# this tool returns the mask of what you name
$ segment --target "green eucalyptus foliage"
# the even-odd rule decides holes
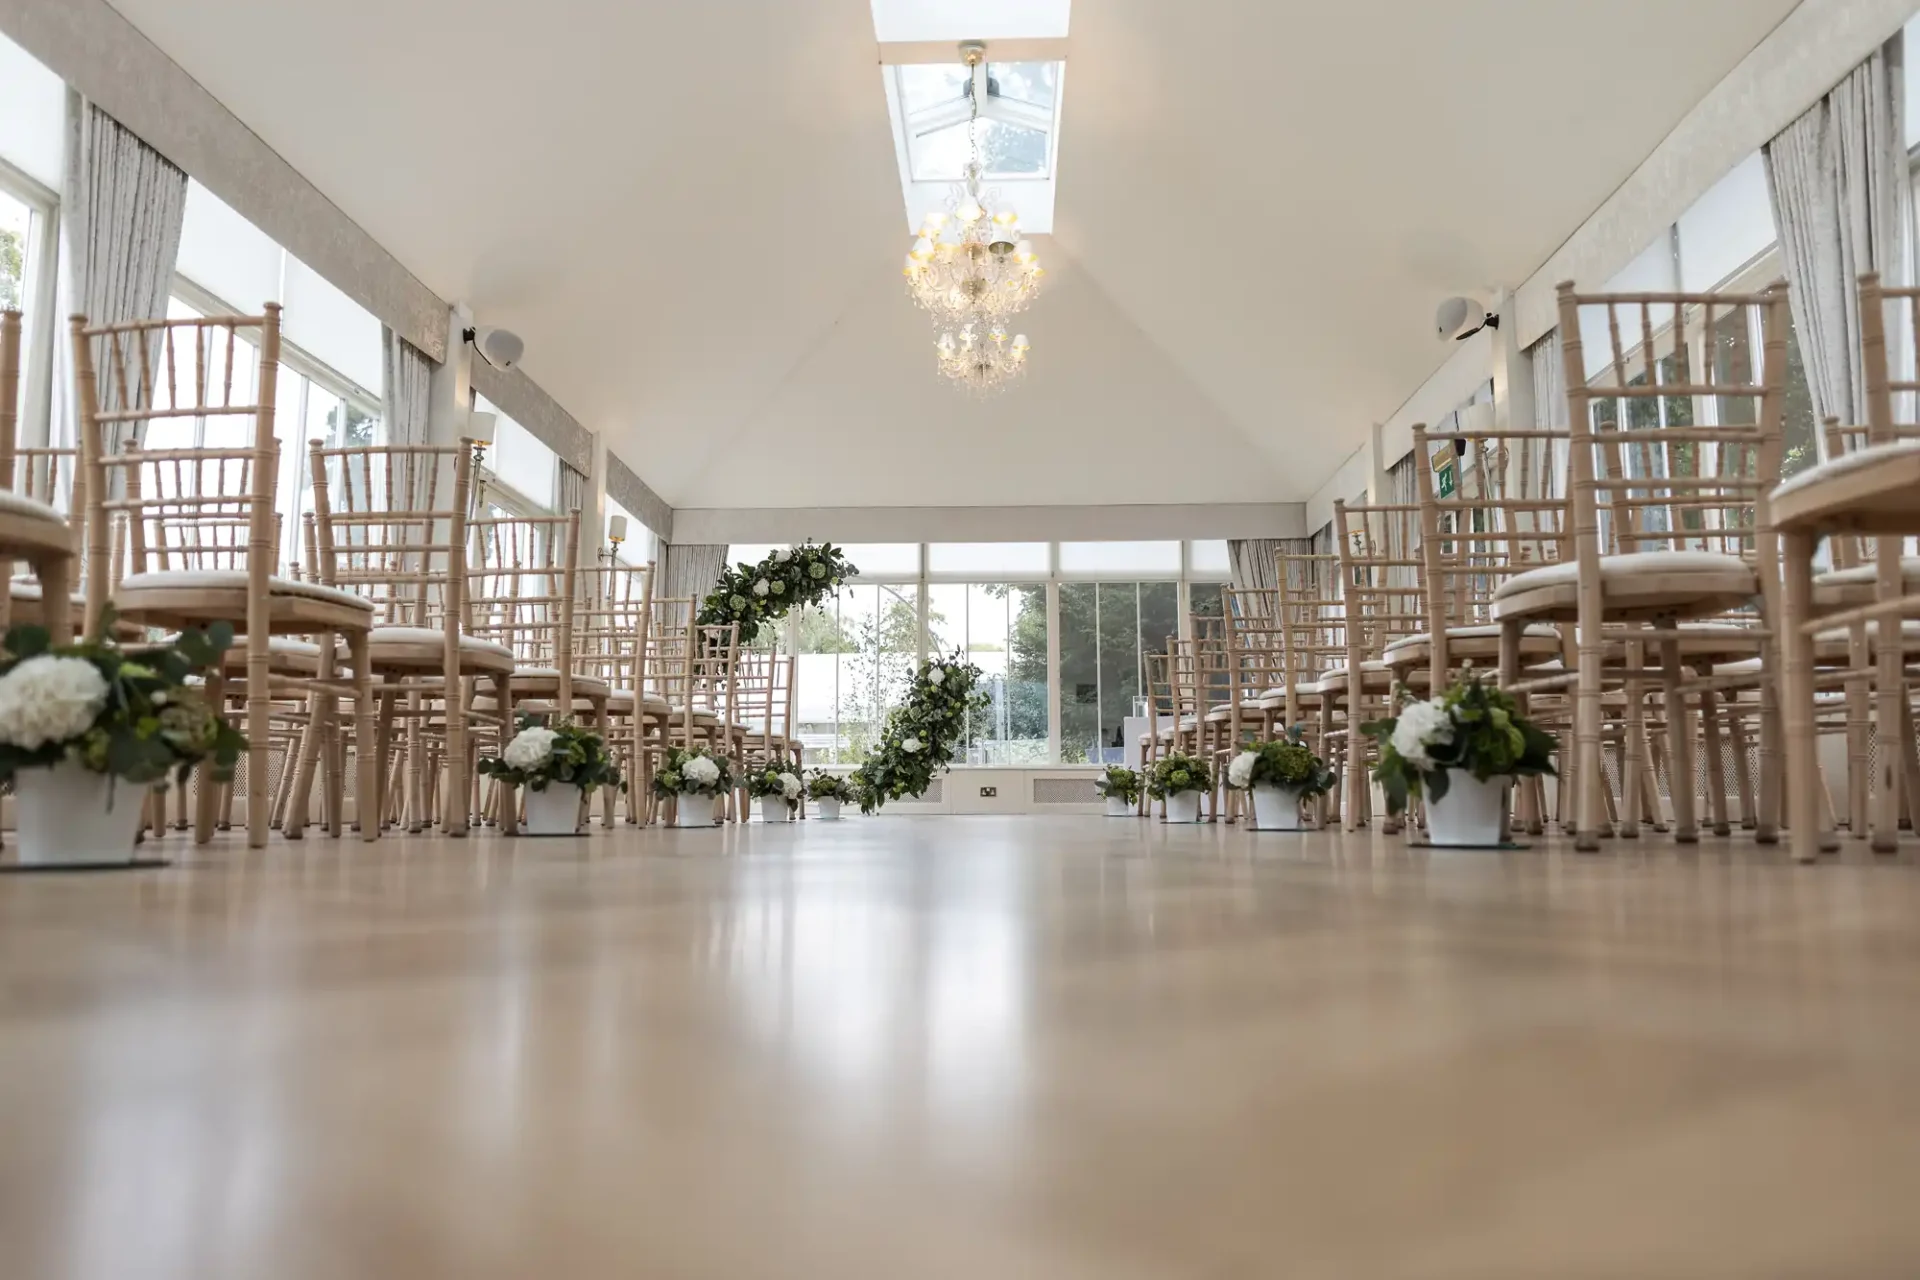
[[[1296,790],[1305,798],[1328,794],[1333,788],[1335,777],[1333,769],[1305,744],[1299,726],[1289,729],[1286,738],[1261,743],[1249,749],[1255,756],[1248,785],[1270,785]]]
[[[1156,800],[1189,791],[1210,791],[1212,787],[1212,772],[1206,760],[1174,752],[1156,762],[1147,782],[1148,794]]]
[[[108,694],[92,726],[75,738],[30,749],[0,744],[0,781],[10,781],[22,770],[51,767],[69,759],[94,772],[148,788],[164,788],[172,780],[184,783],[195,765],[210,760],[214,779],[229,782],[248,743],[246,737],[207,701],[201,686],[188,681],[214,671],[235,639],[232,626],[223,622],[188,630],[167,643],[127,648],[108,642],[84,642],[55,648],[45,627],[20,625],[7,631],[0,654],[0,679],[28,660],[42,655],[82,660],[92,665],[105,681]],[[117,617],[109,607],[103,616],[100,635],[112,636]]]
[[[845,580],[859,572],[836,546],[808,542],[782,552],[772,552],[757,565],[742,563],[723,568],[716,588],[703,599],[696,622],[703,626],[739,624],[742,642],[751,642],[764,624],[778,621],[796,607],[816,605],[831,596]],[[756,589],[764,582],[765,595]]]
[[[887,802],[922,795],[965,745],[968,713],[986,706],[987,696],[979,687],[984,673],[967,659],[962,649],[944,658],[936,658],[921,666],[911,679],[905,702],[890,712],[879,735],[879,742],[848,778],[864,813],[872,814]]]
[[[1138,803],[1144,785],[1140,773],[1123,766],[1108,766],[1101,777],[1095,781],[1096,791],[1104,797],[1118,797],[1130,805]]]
[[[550,755],[542,765],[527,769],[515,768],[499,758],[481,758],[477,766],[480,774],[514,786],[525,786],[536,792],[544,792],[550,784],[575,785],[589,795],[603,786],[615,787],[624,794],[628,789],[600,734],[568,720],[544,727],[536,716],[524,716],[518,728],[550,727],[555,734]]]
[[[1497,777],[1554,776],[1553,756],[1559,748],[1558,740],[1523,715],[1513,696],[1484,681],[1470,668],[1437,702],[1445,711],[1453,729],[1451,742],[1431,744],[1427,749],[1433,767],[1425,768],[1403,757],[1392,742],[1399,718],[1362,724],[1361,731],[1380,742],[1380,759],[1372,775],[1383,786],[1390,814],[1402,813],[1412,798],[1442,799],[1449,789],[1449,773],[1455,769],[1470,773],[1478,782]],[[1396,689],[1396,701],[1402,711],[1417,699],[1403,686]]]

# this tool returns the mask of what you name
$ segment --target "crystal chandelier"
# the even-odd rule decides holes
[[[1025,372],[1030,345],[1024,333],[1009,335],[1004,325],[982,320],[974,320],[940,333],[934,345],[941,374],[971,394],[984,397],[1001,391]]]
[[[947,209],[928,213],[906,257],[903,270],[911,297],[943,327],[962,327],[970,323],[998,321],[1026,309],[1037,295],[1043,273],[1031,244],[1018,236],[1018,214],[1010,208],[994,208],[997,193],[982,191],[984,169],[980,139],[980,91],[971,90],[968,130],[970,157],[963,183],[951,192]],[[977,68],[985,59],[985,45],[970,43],[961,47],[968,68]]]

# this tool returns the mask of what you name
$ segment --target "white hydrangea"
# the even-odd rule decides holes
[[[917,736],[909,736],[902,741],[901,749],[908,753],[916,753],[922,750],[924,744]]]
[[[1403,708],[1397,718],[1391,741],[1396,752],[1409,763],[1422,770],[1430,770],[1435,766],[1428,748],[1451,743],[1454,737],[1454,727],[1450,714],[1440,699],[1427,702],[1413,702]]]
[[[516,770],[531,771],[546,763],[552,754],[554,742],[558,735],[552,729],[536,726],[531,726],[520,731],[508,745],[503,755],[506,764]]]
[[[800,795],[803,788],[801,780],[791,772],[783,772],[778,776],[784,796],[789,800],[797,799]]]
[[[1228,785],[1236,789],[1247,789],[1251,784],[1251,772],[1259,757],[1255,752],[1244,752],[1235,757],[1230,763],[1228,769]]]
[[[704,755],[688,758],[682,765],[681,770],[683,776],[688,780],[703,788],[715,785],[719,777],[719,768],[716,762]]]
[[[106,703],[109,686],[93,663],[77,658],[42,654],[21,663],[0,680],[0,743],[27,750],[36,750],[50,743],[64,743],[90,730]]]
[[[942,667],[935,665],[928,670],[927,677],[929,684],[936,686],[942,685],[946,674]]]
[[[773,558],[776,563],[784,564],[790,561],[794,555],[790,548],[778,548],[773,553]]]
[[[752,589],[755,596],[760,597],[764,597],[768,595],[770,590],[770,583],[765,579],[760,579],[755,582]]]

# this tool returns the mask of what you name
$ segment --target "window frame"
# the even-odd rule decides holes
[[[23,255],[23,285],[31,280],[31,288],[23,289],[21,312],[26,361],[20,372],[19,423],[33,433],[18,440],[22,447],[45,447],[53,442],[53,383],[57,363],[60,195],[6,160],[0,157],[0,191],[25,205],[29,212],[28,236]],[[45,439],[38,433],[40,423],[46,425]]]

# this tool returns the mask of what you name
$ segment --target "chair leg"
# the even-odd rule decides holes
[[[1625,681],[1626,717],[1621,752],[1621,807],[1623,819],[1616,829],[1621,839],[1637,839],[1640,833],[1642,809],[1643,759],[1645,748],[1645,722],[1642,684],[1630,674]],[[1626,647],[1626,662],[1629,673],[1641,669],[1644,661],[1642,645],[1630,642]]]
[[[1726,785],[1718,692],[1709,689],[1701,694],[1701,717],[1705,758],[1704,774],[1708,791],[1708,804],[1714,836],[1726,836],[1731,833],[1726,804]],[[1710,667],[1702,671],[1703,676],[1710,672]]]
[[[1671,798],[1674,812],[1675,838],[1681,843],[1696,843],[1699,837],[1695,811],[1695,787],[1692,757],[1692,744],[1685,697],[1678,689],[1684,673],[1680,663],[1677,634],[1673,622],[1657,623],[1667,724]]]
[[[1814,646],[1803,625],[1811,615],[1814,539],[1806,533],[1788,532],[1783,541],[1784,614],[1775,628],[1783,654],[1784,713],[1783,723],[1789,797],[1788,819],[1793,860],[1804,863],[1817,861],[1820,844],[1821,797],[1818,771],[1813,674]]]
[[[519,800],[517,789],[495,779],[496,804],[498,808],[498,823],[503,834],[517,835],[519,831]],[[511,674],[496,674],[494,678],[496,693],[496,705],[502,717],[502,738],[510,736],[515,722],[512,703]]]
[[[380,837],[380,823],[364,821],[364,816],[370,812],[377,814],[380,801],[380,759],[366,750],[366,745],[376,739],[377,714],[373,691],[370,657],[370,634],[364,630],[348,634],[349,657],[352,667],[357,774],[356,779],[356,806],[362,817],[360,824],[362,842],[374,841]]]
[[[194,804],[194,840],[196,844],[206,844],[212,839],[219,785],[214,780],[210,761],[195,770]],[[226,678],[217,668],[207,676],[206,696],[209,705],[216,708],[224,706]],[[250,804],[253,792],[252,778],[255,773],[264,773],[265,741],[263,736],[256,747],[250,747],[248,758]],[[254,698],[250,687],[248,701],[250,709]],[[250,808],[249,823],[251,833],[253,814]]]
[[[1851,838],[1863,840],[1869,836],[1869,799],[1872,776],[1871,757],[1871,713],[1872,703],[1871,662],[1864,623],[1849,629],[1849,672],[1853,677],[1846,686],[1845,697],[1847,712],[1847,757],[1848,763],[1845,820]]]

